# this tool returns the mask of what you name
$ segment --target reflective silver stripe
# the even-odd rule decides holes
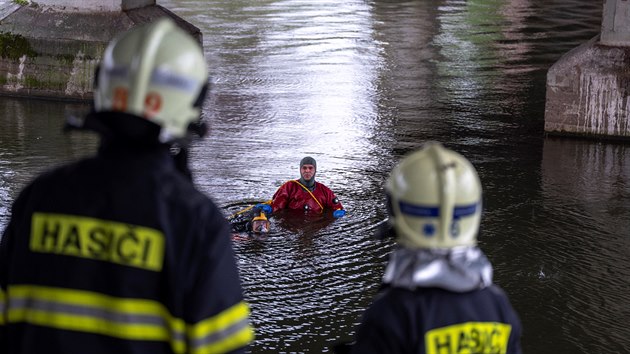
[[[203,338],[193,339],[191,343],[191,347],[193,352],[198,349],[207,345],[219,342],[237,334],[243,330],[249,327],[249,323],[248,318],[244,318],[239,321],[234,323],[228,327],[220,331],[214,332],[209,334]]]
[[[222,353],[231,351],[245,346],[254,339],[254,333],[252,328],[249,323],[249,317],[250,313],[249,306],[246,302],[240,301],[234,305],[204,320],[188,326],[187,330],[187,334],[190,340],[190,352],[194,354]]]
[[[121,66],[105,66],[104,70],[105,70],[108,75],[113,78],[124,79],[128,78],[129,74],[129,70],[128,67],[120,65]]]
[[[4,297],[4,320],[8,323],[26,323],[53,328],[90,333],[129,340],[148,341],[160,341],[169,343],[175,354],[188,352],[201,354],[230,351],[244,346],[253,340],[253,330],[249,323],[249,306],[242,301],[207,319],[193,324],[187,324],[180,318],[173,317],[164,305],[154,300],[115,297],[90,291],[29,285],[11,285],[6,293],[0,292],[0,296]]]
[[[0,326],[5,324],[6,322],[6,304],[7,300],[5,291],[1,288],[0,289]]]
[[[108,322],[124,323],[132,325],[148,325],[168,328],[168,322],[162,317],[157,315],[141,314],[133,314],[117,312],[106,309],[81,306],[28,298],[20,298],[11,301],[9,305],[10,310],[14,309],[18,310],[25,309],[67,314],[71,314],[86,317],[97,318],[102,319]],[[183,332],[171,330],[171,336],[178,340],[184,340],[185,336]]]
[[[197,81],[178,74],[171,71],[167,69],[157,67],[159,68],[154,69],[151,75],[151,84],[167,86],[173,88],[181,90],[187,92],[193,92],[198,89],[200,85]]]
[[[118,338],[133,340],[147,340],[168,342],[176,353],[183,353],[186,349],[186,341],[185,334],[186,326],[183,320],[172,317],[166,308],[158,302],[151,300],[131,298],[119,298],[93,292],[78,290],[27,285],[16,285],[10,287],[5,295],[7,304],[5,317],[8,323],[28,323],[53,328],[92,333]]]

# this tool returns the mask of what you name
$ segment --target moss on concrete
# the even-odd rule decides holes
[[[49,82],[39,80],[34,76],[29,76],[31,75],[24,77],[24,83],[25,87],[29,88],[38,87],[46,87],[48,83]]]
[[[126,11],[85,13],[59,10],[48,7],[37,6],[37,2],[22,0],[11,0],[10,10],[0,22],[0,95],[55,98],[53,99],[86,100],[91,99],[94,70],[110,40],[121,32],[159,17],[169,16],[201,41],[201,33],[199,29],[181,19],[166,9],[158,5],[147,6]]]
[[[37,53],[32,49],[30,44],[28,40],[21,35],[13,34],[5,32],[0,32],[0,57],[9,59],[16,60],[25,55],[28,57],[32,58],[37,56]]]
[[[69,54],[58,54],[54,56],[58,61],[66,64],[71,66],[73,64],[75,57],[75,55]]]

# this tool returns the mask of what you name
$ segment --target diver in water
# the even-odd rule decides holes
[[[254,206],[234,214],[228,218],[233,232],[246,232],[250,234],[266,234],[270,232],[270,222],[265,212],[259,206]]]
[[[228,217],[234,232],[246,232],[256,234],[264,234],[270,231],[269,219],[273,213],[282,210],[303,210],[306,215],[320,215],[327,211],[332,211],[333,218],[340,218],[346,214],[346,210],[332,190],[320,182],[315,181],[317,166],[314,158],[307,156],[300,161],[300,179],[290,180],[284,183],[274,194],[272,200],[249,207]]]
[[[307,156],[300,161],[300,178],[296,180],[290,180],[286,182],[275,192],[271,201],[267,203],[263,203],[256,205],[268,214],[284,209],[299,210],[303,210],[307,213],[316,213],[321,214],[327,210],[331,210],[335,218],[343,217],[347,212],[333,191],[325,185],[315,180],[315,176],[317,171],[317,163],[313,157]]]

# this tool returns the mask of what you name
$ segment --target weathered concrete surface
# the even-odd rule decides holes
[[[201,33],[199,29],[159,5],[148,6],[125,11],[98,12],[90,13],[61,11],[55,8],[32,5],[14,6],[5,11],[7,15],[0,20],[0,95],[19,96],[77,100],[88,100],[92,98],[92,84],[94,71],[108,42],[116,35],[137,25],[151,21],[157,18],[167,16],[173,19],[201,42]]]
[[[630,47],[617,47],[602,45],[598,36],[588,42],[568,52],[548,70],[545,115],[545,132],[554,135],[573,135],[600,138],[625,139],[630,138]]]
[[[122,11],[156,4],[156,0],[37,0],[36,3],[44,7],[50,7],[69,12],[93,12]]]
[[[603,44],[611,46],[630,46],[630,2],[626,0],[604,0],[602,18],[603,18],[602,23],[600,41]]]
[[[123,11],[151,5],[155,5],[155,0],[37,0],[36,3],[44,7],[51,7],[59,10],[71,12],[92,12],[115,11]]]

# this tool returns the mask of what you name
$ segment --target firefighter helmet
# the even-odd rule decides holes
[[[389,224],[394,227],[397,242],[406,248],[451,248],[459,246],[475,246],[481,217],[482,191],[480,180],[474,167],[467,159],[458,153],[443,147],[440,143],[431,142],[424,145],[421,149],[406,156],[392,171],[385,187],[388,199]]]
[[[191,125],[199,121],[202,105],[207,90],[208,72],[202,48],[197,41],[168,18],[161,18],[153,22],[136,27],[120,35],[110,42],[105,51],[95,77],[94,98],[94,112],[122,112],[143,118],[160,126],[160,141],[167,142],[185,137]]]

